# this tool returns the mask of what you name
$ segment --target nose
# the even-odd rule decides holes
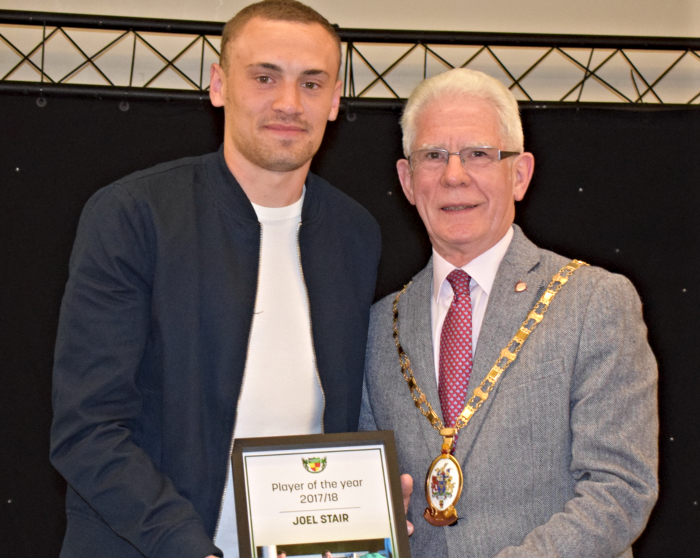
[[[277,94],[273,103],[273,110],[289,115],[296,115],[303,112],[300,95],[301,92],[298,83],[283,81],[277,89]]]
[[[448,160],[443,172],[442,181],[447,186],[457,186],[466,185],[471,182],[471,178],[465,169],[458,153],[452,153],[448,155]]]

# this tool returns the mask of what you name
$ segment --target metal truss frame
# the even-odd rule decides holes
[[[422,79],[454,67],[476,67],[487,71],[504,82],[523,103],[583,103],[592,83],[607,96],[603,102],[632,105],[649,104],[673,104],[700,105],[700,39],[620,36],[590,36],[350,29],[338,28],[343,45],[344,105],[400,106],[405,96],[395,82],[408,91]],[[0,10],[0,90],[38,94],[95,95],[103,97],[206,99],[207,95],[207,58],[218,57],[218,42],[224,23],[48,13]],[[119,64],[128,64],[128,79],[114,80],[103,61],[107,52],[131,41],[130,57],[122,56]],[[79,60],[58,76],[48,61],[48,55],[59,39]],[[75,37],[76,31],[100,34],[106,42],[88,52]],[[144,79],[135,80],[135,70],[140,54],[146,52],[157,64]],[[157,43],[164,36],[178,36],[185,44],[176,52],[168,54]],[[39,29],[42,35],[22,47],[10,38],[10,33],[32,32],[36,36]],[[558,79],[555,93],[538,87],[537,74],[544,71],[550,81]],[[180,79],[176,86],[164,87],[157,82],[167,73]],[[669,91],[680,82],[683,89],[682,98],[668,102]],[[88,68],[92,69],[93,82],[85,83],[75,79]],[[652,55],[652,69],[644,67],[644,55]],[[26,79],[27,68],[32,71],[34,80]],[[659,53],[663,53],[663,64],[659,63]],[[526,63],[516,56],[523,53]],[[557,76],[556,71],[564,72],[566,76]],[[25,71],[25,79],[16,77]]]
[[[650,102],[644,98],[650,95],[655,103],[666,104],[655,88],[686,58],[698,62],[694,72],[698,89],[680,104],[697,104],[700,100],[700,39],[622,36],[585,36],[538,34],[456,33],[442,32],[359,30],[348,30],[344,38],[347,42],[345,78],[347,97],[362,97],[380,81],[396,98],[400,97],[384,78],[415,50],[421,50],[423,55],[423,80],[428,76],[429,55],[443,63],[446,69],[468,66],[481,55],[487,53],[507,78],[506,83],[510,89],[518,91],[527,101],[580,102],[586,83],[590,80],[598,82],[617,97],[613,102],[636,104]],[[522,82],[556,52],[582,72],[581,77],[557,99],[538,99],[529,93]],[[358,43],[390,43],[407,45],[405,52],[383,71],[376,69],[362,53]],[[667,52],[673,57],[653,80],[647,79],[641,68],[631,58],[630,53]],[[635,95],[627,95],[601,73],[616,56],[620,56],[628,67],[630,79]],[[538,57],[523,70],[513,71],[497,51],[497,47],[511,47],[538,52]],[[440,45],[467,45],[475,47],[475,51],[460,64],[454,64],[440,55],[435,48]],[[358,92],[354,87],[353,68],[357,57],[374,73],[374,79]],[[570,54],[571,49],[588,51],[586,64]],[[602,59],[593,64],[595,52],[603,54]]]

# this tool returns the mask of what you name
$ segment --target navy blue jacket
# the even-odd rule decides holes
[[[171,162],[131,175],[97,192],[83,210],[70,264],[70,275],[62,304],[55,356],[51,461],[68,482],[66,535],[61,556],[197,558],[220,553],[212,542],[222,497],[257,288],[260,230],[254,209],[225,164],[221,150],[213,154]],[[308,292],[317,367],[325,395],[324,432],[355,431],[358,423],[369,310],[373,298],[380,247],[379,227],[366,210],[320,178],[308,174],[299,237],[303,273]]]

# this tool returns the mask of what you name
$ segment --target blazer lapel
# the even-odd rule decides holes
[[[493,366],[501,351],[511,339],[548,284],[537,271],[539,260],[539,252],[536,246],[525,237],[520,228],[514,225],[514,235],[508,250],[499,267],[489,298],[484,319],[477,344],[467,397],[469,399]],[[487,399],[473,416],[466,428],[460,431],[455,454],[455,458],[464,466],[467,458],[498,391],[500,380]],[[515,286],[518,281],[524,281],[528,288],[522,292],[515,292]]]
[[[442,418],[442,413],[439,401],[437,382],[435,374],[432,337],[431,302],[433,268],[432,257],[427,266],[414,277],[410,286],[401,298],[399,305],[399,322],[400,342],[410,361],[414,377],[419,387],[423,392],[435,411]],[[439,452],[442,441],[438,433],[426,418],[421,417],[418,435],[425,446],[425,450],[435,457]],[[407,406],[413,402],[407,397]]]

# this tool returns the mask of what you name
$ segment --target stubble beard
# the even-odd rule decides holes
[[[258,137],[254,138],[238,136],[234,138],[234,144],[243,157],[253,164],[268,171],[279,172],[290,172],[298,169],[307,163],[315,155],[317,148],[310,139],[298,140],[289,139],[276,141]]]

